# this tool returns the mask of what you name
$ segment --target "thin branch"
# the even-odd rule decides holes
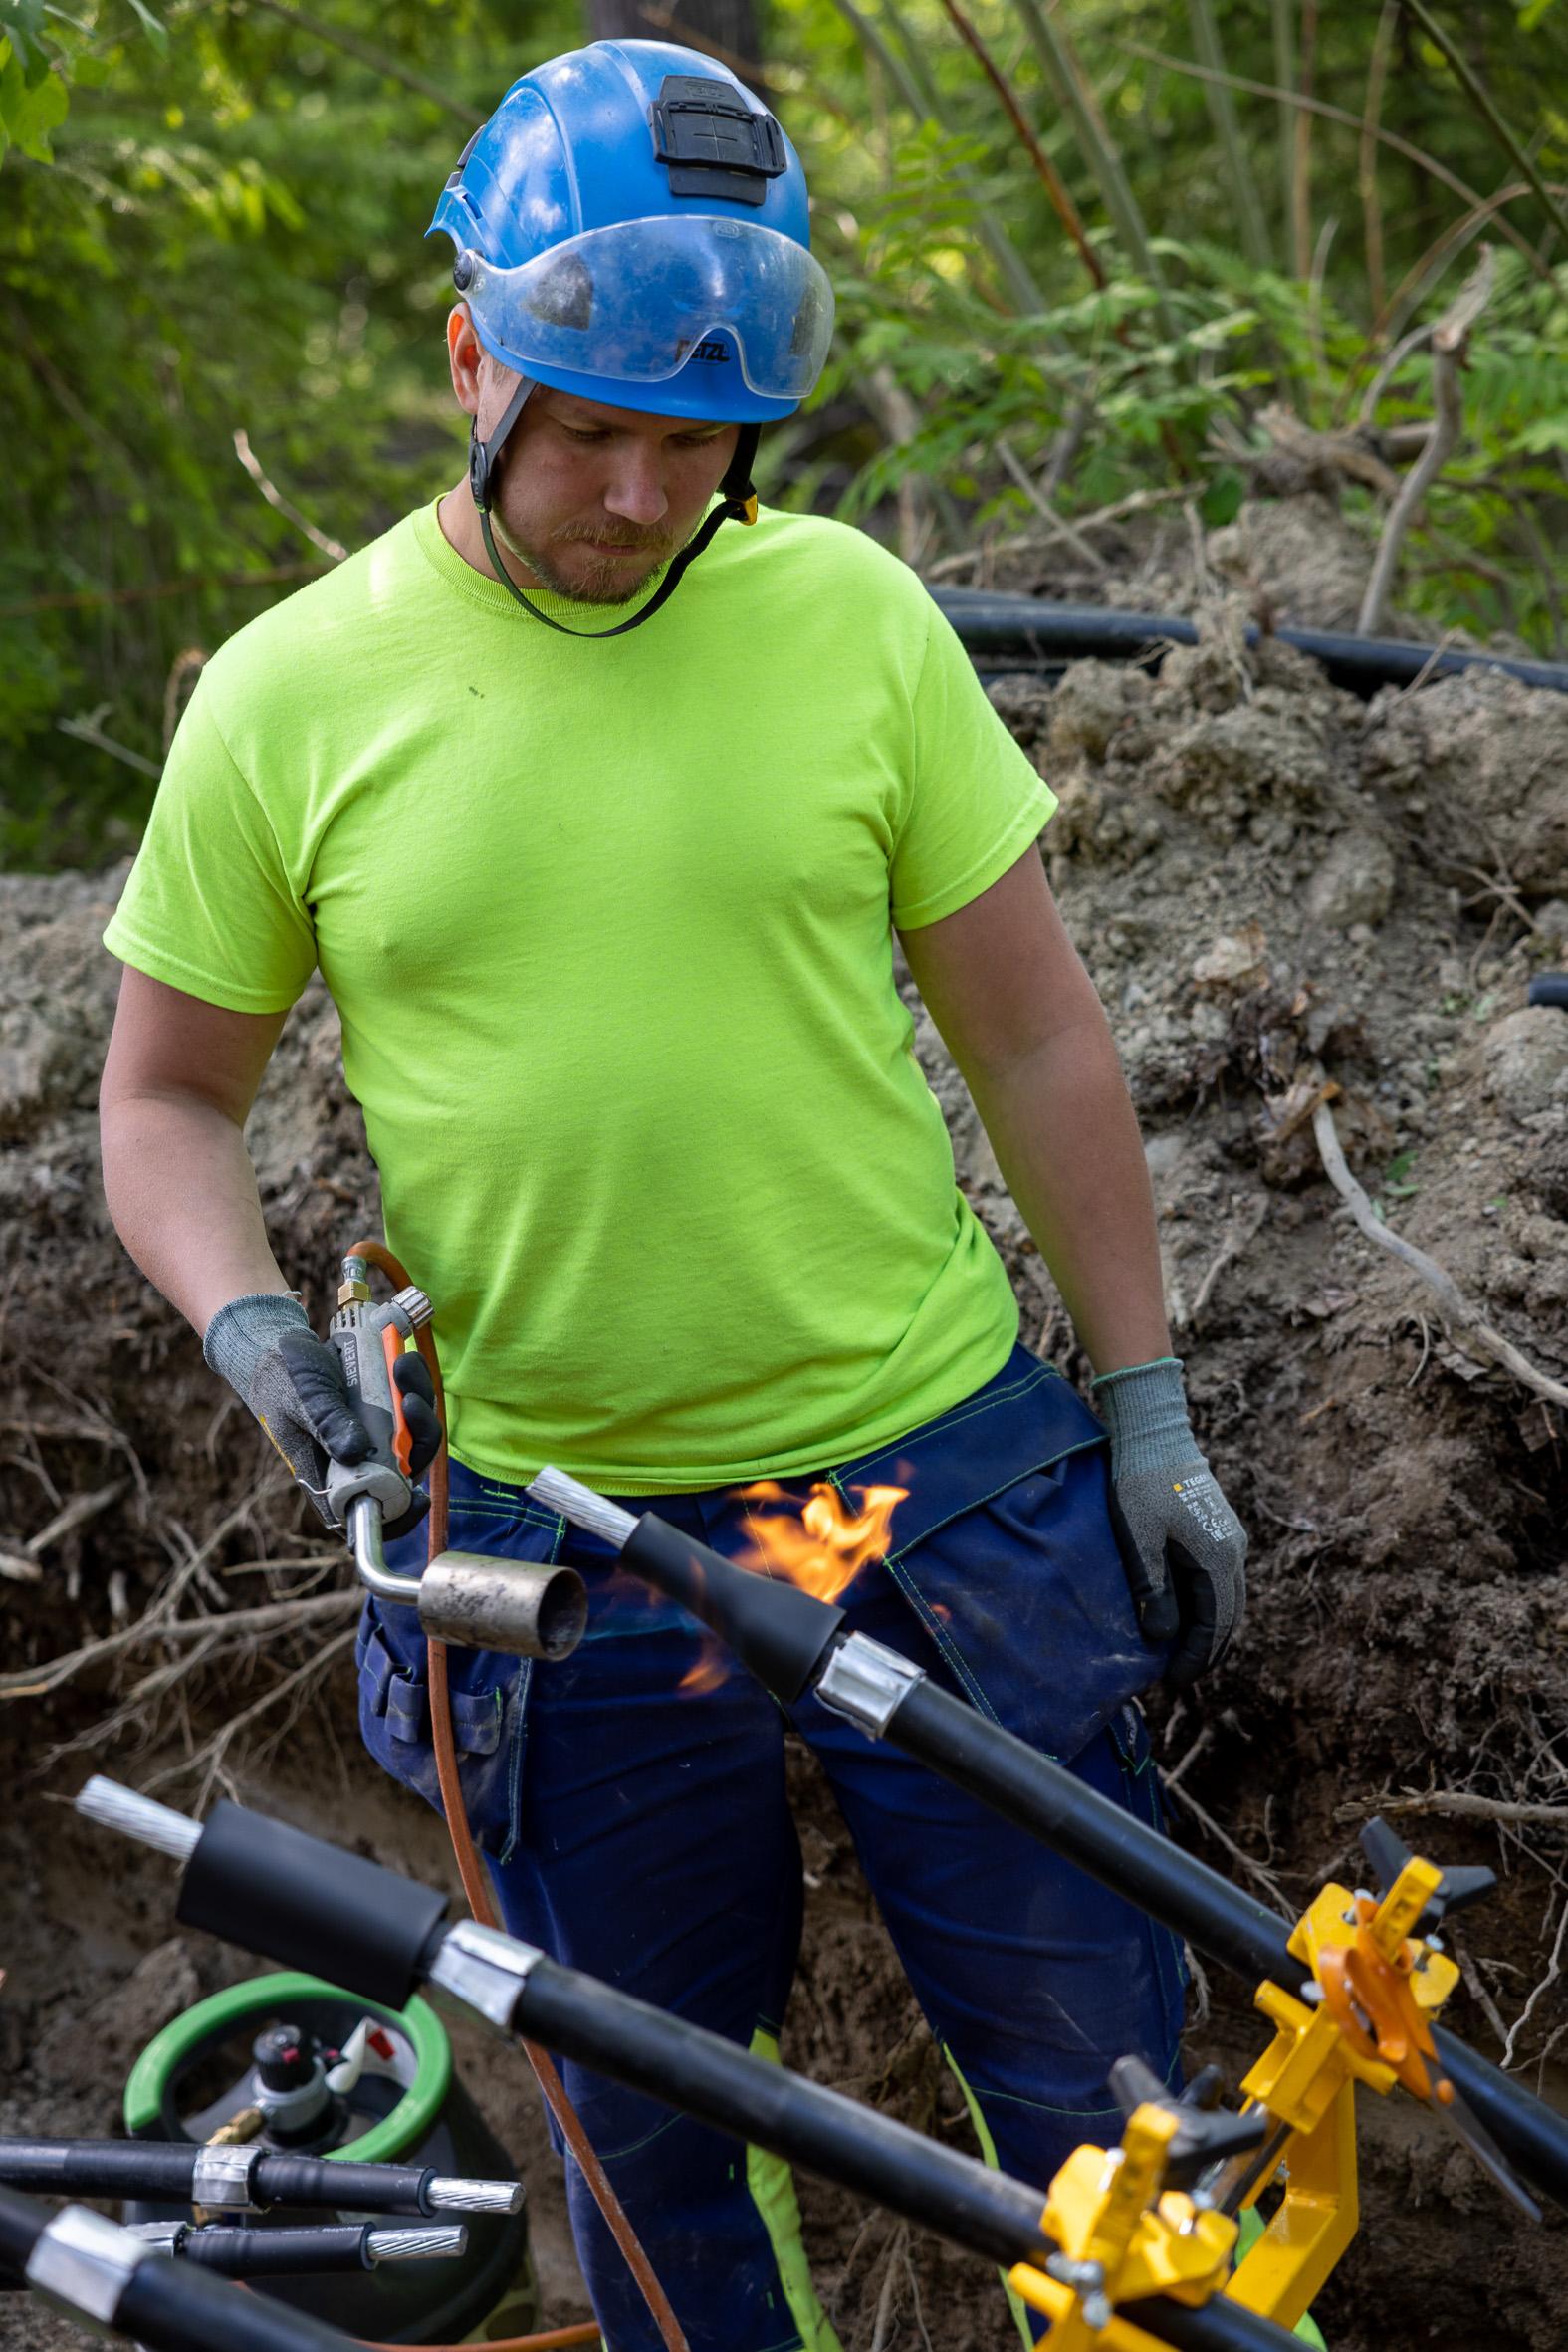
[[[242,465],[267,502],[305,535],[312,545],[336,562],[346,561],[349,551],[341,542],[322,532],[278,490],[266,474],[251,448],[247,432],[242,428],[236,428],[232,436],[234,448]]]
[[[1289,1915],[1293,1909],[1271,1872],[1244,1851],[1183,1785],[1174,1780],[1166,1783],[1168,1790],[1199,1825],[1201,1829],[1224,1849],[1244,1873],[1261,1888],[1281,1915]]]
[[[1434,332],[1432,324],[1423,324],[1412,330],[1385,356],[1363,398],[1357,420],[1357,429],[1369,433],[1373,430],[1377,408],[1388,385],[1404,361]]]
[[[99,1514],[122,1495],[130,1482],[121,1478],[93,1491],[70,1498],[40,1531],[27,1540],[23,1548],[27,1558],[37,1560],[51,1544]]]
[[[1564,1897],[1556,1934],[1545,1975],[1537,1982],[1509,2032],[1499,2060],[1500,2069],[1506,2070],[1512,2063],[1518,2039],[1544,1995],[1561,1976],[1564,1938],[1568,1930],[1568,1897]]]
[[[1467,1790],[1434,1790],[1378,1796],[1374,1808],[1380,1815],[1436,1813],[1447,1816],[1512,1824],[1551,1827],[1568,1831],[1568,1807],[1540,1803],[1488,1798]],[[1361,1801],[1337,1809],[1336,1818],[1363,1818],[1366,1808]]]
[[[1377,177],[1375,128],[1381,116],[1392,38],[1398,15],[1398,0],[1384,0],[1373,43],[1358,159],[1358,191],[1364,219],[1364,242],[1371,304],[1374,317],[1383,311],[1385,293],[1382,212]]]
[[[903,38],[905,55],[895,50],[852,0],[833,0],[833,4],[868,52],[877,58],[917,120],[932,120],[945,132],[952,130],[934,87],[919,61],[919,50],[897,10],[889,5],[888,12]],[[971,173],[960,168],[953,176],[976,201],[976,230],[988,248],[1021,317],[1039,316],[1046,308],[1043,296],[1000,221],[978,196]]]
[[[307,1690],[356,1638],[356,1628],[348,1627],[322,1645],[280,1681],[230,1720],[192,1755],[152,1775],[143,1783],[147,1793],[202,1769],[203,1775],[192,1809],[199,1814],[204,1811],[215,1782],[222,1776],[228,1754],[240,1735],[286,1700],[291,1702],[282,1722],[274,1727],[261,1753],[270,1752],[296,1721]]]
[[[330,24],[282,0],[251,0],[251,5],[264,9],[312,37],[352,57],[394,82],[429,100],[473,129],[483,125],[485,115],[456,99],[382,49],[359,36]]]
[[[1297,279],[1307,276],[1311,238],[1311,188],[1313,86],[1317,65],[1318,0],[1301,0],[1300,58],[1297,85],[1290,95],[1302,102],[1294,111],[1292,178],[1292,267]]]
[[[1238,1216],[1231,1224],[1205,1274],[1190,1308],[1178,1319],[1185,1324],[1197,1326],[1221,1274],[1227,1267],[1240,1258],[1261,1229],[1267,1218],[1267,1203],[1256,1204],[1250,1217]]]
[[[1401,0],[1404,6],[1439,50],[1514,165],[1529,182],[1557,232],[1568,239],[1568,216],[1558,209],[1532,157],[1501,117],[1489,95],[1460,50],[1424,5],[1424,0]]]
[[[1296,81],[1295,50],[1291,0],[1270,0],[1270,9],[1275,83],[1282,92],[1294,89]],[[1288,235],[1292,232],[1295,215],[1294,184],[1294,134],[1297,118],[1282,99],[1279,108],[1279,151],[1281,208]]]
[[[1216,138],[1230,178],[1236,225],[1246,257],[1255,269],[1268,270],[1275,266],[1259,197],[1246,157],[1233,105],[1223,77],[1224,55],[1212,0],[1188,0],[1189,21],[1198,55],[1211,72],[1206,78],[1209,111]]]
[[[0,604],[0,619],[18,619],[49,610],[81,610],[107,606],[120,606],[213,588],[238,589],[294,584],[323,575],[324,566],[299,563],[293,565],[182,578],[129,588],[50,591],[34,598]]]
[[[1019,101],[973,22],[955,0],[942,0],[943,8],[960,37],[978,61],[997,94],[1047,194],[1050,203],[1097,290],[1103,290],[1108,282],[1103,264],[1089,242],[1073,199],[1027,118]]]
[[[998,453],[1010,478],[1023,493],[1036,513],[1051,531],[1094,570],[1102,574],[1109,570],[1108,562],[1083,539],[1080,531],[1053,511],[1005,435],[999,434],[997,440]]]
[[[1312,1126],[1324,1167],[1333,1186],[1348,1203],[1358,1229],[1377,1246],[1395,1256],[1427,1283],[1437,1296],[1442,1316],[1453,1337],[1469,1350],[1489,1358],[1519,1381],[1554,1403],[1568,1408],[1568,1388],[1530,1363],[1519,1350],[1476,1314],[1446,1270],[1419,1248],[1393,1231],[1376,1216],[1368,1196],[1347,1167],[1329,1104],[1323,1100],[1313,1111]]]
[[[1461,375],[1470,331],[1491,292],[1494,258],[1491,247],[1482,247],[1478,265],[1433,333],[1435,429],[1404,482],[1386,520],[1358,614],[1357,632],[1374,636],[1384,627],[1403,541],[1459,438],[1463,419]]]
[[[1058,534],[1047,535],[1021,534],[982,546],[961,550],[923,568],[922,577],[929,581],[942,581],[985,563],[990,558],[1041,554],[1057,544]],[[1072,527],[1080,533],[1117,522],[1156,507],[1187,499],[1190,494],[1185,484],[1138,490],[1091,513],[1072,517]]]
[[[1140,275],[1157,291],[1157,307],[1165,334],[1174,342],[1181,326],[1168,298],[1162,266],[1156,254],[1092,83],[1077,56],[1065,24],[1054,23],[1049,0],[1044,8],[1035,0],[1016,0],[1017,10],[1035,50],[1039,64],[1070,122],[1080,153],[1095,179],[1107,213]]]
[[[1359,131],[1364,127],[1362,117],[1309,95],[1228,73],[1222,77],[1229,87],[1281,102]],[[1430,153],[1383,126],[1375,125],[1372,133],[1378,143],[1406,156],[1471,206],[1480,207],[1487,200]],[[1209,70],[1135,40],[1115,38],[1110,45],[1178,74],[1207,80]],[[1499,232],[1521,253],[1537,276],[1555,289],[1556,279],[1525,236],[1499,218]]]
[[[100,723],[112,706],[105,702],[85,717],[60,719],[56,723],[58,731],[111,755],[139,773],[155,779],[161,775],[161,765],[104,733]]]
[[[1513,181],[1471,208],[1444,230],[1409,269],[1373,326],[1374,341],[1389,333],[1397,333],[1400,326],[1442,276],[1452,262],[1490,217],[1499,216],[1502,207],[1530,193],[1526,183]],[[1498,217],[1499,230],[1506,235],[1506,226]],[[1366,354],[1360,354],[1355,363],[1359,369]]]
[[[46,1663],[0,1675],[0,1698],[42,1697],[67,1682],[87,1666],[102,1662],[139,1645],[241,1640],[257,1634],[301,1630],[358,1607],[360,1596],[357,1587],[312,1598],[288,1599],[249,1608],[185,1619],[161,1620],[152,1609],[132,1626],[85,1644]]]

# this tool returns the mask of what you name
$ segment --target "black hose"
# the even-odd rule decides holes
[[[1090,656],[1128,659],[1156,667],[1171,644],[1192,645],[1200,641],[1197,625],[1185,616],[1053,603],[1026,595],[934,587],[928,590],[972,655],[983,655],[995,675],[998,655],[1016,655],[1013,667],[1060,666]],[[1271,632],[1276,639],[1321,661],[1333,682],[1369,699],[1379,688],[1480,668],[1498,670],[1536,687],[1568,694],[1568,666],[1534,662],[1484,652],[1284,626]],[[1244,632],[1247,645],[1256,645],[1265,632],[1250,623]]]
[[[923,1676],[909,1687],[887,1721],[884,1736],[1204,1951],[1254,1984],[1266,1978],[1290,1992],[1308,1973],[1287,1949],[1291,1925],[1164,1837],[1084,1786],[1075,1776]],[[1442,2046],[1455,2081],[1483,2116],[1504,2153],[1543,2193],[1568,2206],[1568,2121],[1446,2033]],[[824,1635],[834,1633],[843,1613],[813,1603],[796,1588],[750,1575],[697,1541],[680,1538],[682,1587],[700,1616],[728,1640],[731,1597],[745,1587],[750,1661],[757,1672],[770,1653],[761,1622],[771,1597],[788,1598],[790,1661],[810,1650],[813,1606]],[[663,1591],[670,1548],[647,1540],[658,1520],[646,1514],[620,1556]],[[774,1695],[794,1695],[786,1679]]]
[[[165,2255],[152,2255],[126,2233],[122,2239],[127,2264],[135,2265],[114,2302],[111,2325],[155,2352],[362,2352],[356,2342],[307,2313],[244,2290]],[[37,2242],[56,2216],[54,2211],[10,2190],[0,2189],[0,2267],[22,2281]]]
[[[247,2290],[182,2261],[159,2256],[144,2260],[128,2283],[117,2308],[115,2325],[152,2352],[362,2352],[358,2343],[309,2313]]]
[[[1074,1776],[928,1680],[912,1684],[888,1721],[885,1738],[1052,1848],[1206,1953],[1254,1982],[1265,1978],[1290,1991],[1308,1974],[1288,1950],[1289,1925],[1230,1882],[1079,1782]],[[1450,2033],[1438,2027],[1436,2035],[1442,2064],[1518,2172],[1559,2203],[1568,2207],[1568,2121]]]
[[[1479,2055],[1441,2024],[1433,2029],[1441,2066],[1520,2174],[1561,2205],[1568,2206],[1568,2122],[1521,2084]]]
[[[548,1960],[539,1961],[525,1981],[513,2018],[516,2029],[557,2053],[578,2061],[742,2141],[755,2143],[1006,2266],[1019,2259],[1040,2260],[1049,2249],[1039,2232],[1044,2195],[826,2087],[772,2064],[707,2030]]]
[[[1310,1973],[1287,1950],[1291,1925],[1071,1773],[926,1678],[913,1683],[890,1717],[885,1736],[890,1743],[941,1774],[1222,1963],[1255,1982],[1267,1978],[1291,1990]]]
[[[1040,2233],[1042,2194],[830,2089],[758,2059],[723,2038],[547,1960],[538,1962],[523,1984],[513,2018],[515,2029],[737,2138],[751,2141],[868,2198],[967,2249],[1004,2263],[1043,2261],[1051,2248]],[[1218,2295],[1198,2309],[1157,2297],[1140,2304],[1141,2323],[1152,2336],[1192,2352],[1294,2352],[1295,2339],[1274,2324]]]

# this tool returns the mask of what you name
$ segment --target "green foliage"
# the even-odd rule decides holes
[[[1039,529],[1006,459],[1034,475],[1067,451],[1051,502],[1069,520],[1141,491],[1191,498],[1211,526],[1237,512],[1272,402],[1322,431],[1355,429],[1402,304],[1430,328],[1469,267],[1479,232],[1497,241],[1496,290],[1470,341],[1463,435],[1404,553],[1398,600],[1432,631],[1504,632],[1561,659],[1568,490],[1568,296],[1540,203],[1528,188],[1485,223],[1419,156],[1485,197],[1512,169],[1460,78],[1399,18],[1379,118],[1401,141],[1363,182],[1360,138],[1378,11],[1319,10],[1313,87],[1351,116],[1350,127],[1311,117],[1304,206],[1290,210],[1297,117],[1274,98],[1236,89],[1223,148],[1194,60],[1188,0],[961,0],[1082,215],[1093,261],[1086,266],[995,92],[935,0],[777,0],[767,35],[773,95],[812,178],[815,243],[837,284],[841,323],[830,367],[808,410],[763,444],[767,494],[893,531],[918,498],[924,559],[962,549],[983,529]],[[527,65],[584,38],[577,7],[556,0],[314,0],[305,25],[277,0],[0,0],[0,409],[8,423],[7,529],[0,549],[0,861],[76,862],[131,845],[151,788],[136,765],[61,727],[74,722],[155,768],[164,751],[166,684],[183,650],[211,647],[328,558],[260,492],[235,455],[235,434],[318,534],[353,547],[457,476],[462,449],[440,343],[449,290],[443,251],[422,244],[434,196],[473,122]],[[1568,9],[1518,0],[1470,51],[1497,113],[1553,187],[1568,182],[1568,119],[1550,98],[1568,67]],[[1210,67],[1266,87],[1275,79],[1270,11],[1217,0],[1204,10]],[[1416,344],[1380,392],[1372,436],[1431,417],[1431,353]],[[1268,269],[1244,258],[1233,188],[1257,187]],[[1371,542],[1382,522],[1372,491],[1347,482],[1343,501]]]

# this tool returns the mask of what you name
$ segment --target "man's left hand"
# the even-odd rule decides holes
[[[1188,1419],[1179,1358],[1165,1358],[1100,1376],[1093,1384],[1094,1397],[1108,1425],[1111,1445],[1111,1513],[1144,1636],[1151,1644],[1174,1642],[1164,1678],[1173,1689],[1188,1686],[1223,1656],[1244,1613],[1247,1537],[1200,1451]]]

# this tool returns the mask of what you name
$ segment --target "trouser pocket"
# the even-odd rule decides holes
[[[1109,1517],[1103,1448],[1076,1452],[1018,1480],[940,1529],[888,1566],[971,1704],[996,1722],[1055,1760],[1071,1760],[1157,1677],[1161,1659],[1143,1641]]]
[[[450,1712],[465,1809],[476,1841],[499,1860],[506,1860],[515,1842],[531,1660],[455,1649],[448,1651]],[[366,1601],[356,1645],[360,1733],[368,1752],[389,1774],[444,1813],[436,1768],[428,1678],[421,1635],[412,1657],[389,1636],[375,1600]]]

